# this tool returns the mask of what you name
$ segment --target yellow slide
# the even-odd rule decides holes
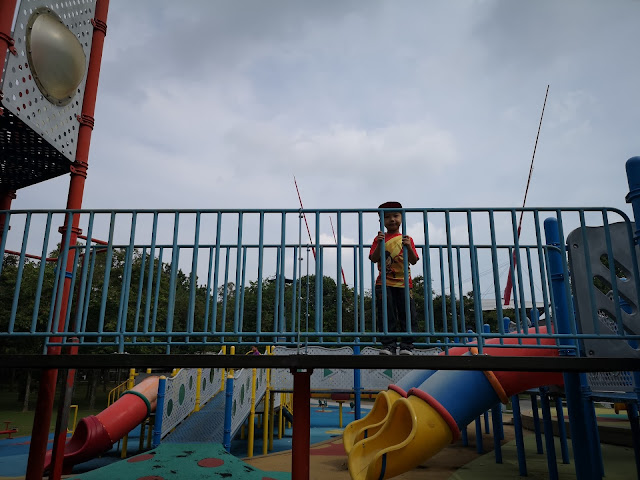
[[[343,443],[346,454],[349,454],[354,444],[377,433],[386,421],[392,406],[398,399],[403,398],[400,394],[393,390],[380,391],[377,396],[371,411],[366,416],[347,425],[343,433]]]
[[[453,440],[453,433],[448,423],[439,412],[422,399],[416,396],[405,398],[399,397],[393,404],[389,413],[388,419],[374,435],[359,441],[352,446],[348,460],[348,467],[352,480],[376,480],[390,478],[414,468],[438,452]]]

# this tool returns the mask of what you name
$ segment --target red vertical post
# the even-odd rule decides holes
[[[0,190],[0,210],[10,210],[12,201],[16,198],[16,193],[12,190]],[[4,227],[6,219],[6,215],[0,215],[0,243],[2,240],[2,236],[4,231]]]
[[[82,109],[82,113],[78,118],[79,126],[76,155],[76,161],[72,164],[67,204],[67,209],[81,209],[87,172],[90,142],[93,126],[93,120],[104,40],[106,33],[106,23],[109,4],[109,0],[97,0],[94,19],[92,23],[94,27]],[[32,437],[25,480],[41,480],[44,472],[44,465],[58,372],[54,369],[44,370],[41,378],[37,404],[32,431]],[[66,217],[65,224],[60,230],[63,236],[63,246],[69,234],[69,246],[75,245],[79,231],[79,216],[74,214],[70,226]],[[58,435],[56,447],[52,455],[52,465],[59,476],[66,437],[66,429]],[[55,305],[61,313],[59,332],[64,329],[64,313],[67,309],[70,291],[70,279],[66,277],[62,295]],[[73,267],[75,256],[74,251],[69,251],[66,270],[70,271]],[[60,347],[49,347],[48,353],[54,355],[60,354]],[[51,342],[60,341],[60,338],[51,338]],[[68,377],[72,382],[74,374]]]
[[[294,377],[293,410],[294,410],[292,444],[292,480],[308,480],[310,472],[310,461],[309,457],[310,445],[310,377],[313,370],[291,370]]]

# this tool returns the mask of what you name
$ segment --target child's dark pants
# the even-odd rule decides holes
[[[387,317],[388,335],[381,336],[381,342],[384,347],[388,347],[395,348],[397,337],[392,334],[398,332],[407,332],[406,325],[405,292],[404,287],[386,287],[387,293]],[[376,303],[377,325],[379,332],[383,332],[383,310],[382,287],[377,284],[375,288],[376,294]],[[414,300],[410,297],[410,305],[411,328],[412,332],[417,332],[417,315]],[[405,348],[409,349],[413,348],[414,337],[401,337],[400,346],[401,350]]]

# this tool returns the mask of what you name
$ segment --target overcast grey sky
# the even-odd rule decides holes
[[[298,208],[292,176],[296,175],[306,208],[370,208],[394,198],[408,207],[516,207],[521,205],[545,91],[550,86],[527,206],[611,206],[626,209],[624,161],[640,152],[640,56],[636,45],[640,1],[518,1],[496,0],[420,1],[139,1],[111,0],[84,202],[84,208]],[[12,208],[63,208],[66,202],[68,175],[20,190]]]
[[[637,49],[640,0],[588,1],[555,0],[357,1],[209,1],[111,0],[83,206],[88,209],[221,209],[250,208],[297,209],[299,205],[293,180],[295,174],[307,209],[374,208],[386,200],[398,200],[406,207],[521,207],[545,92],[550,85],[527,207],[614,207],[632,213],[624,198],[628,190],[624,168],[627,158],[640,154],[640,56]],[[12,209],[65,208],[69,181],[67,175],[19,190]],[[430,242],[447,242],[442,216],[437,222],[430,217]],[[408,232],[419,242],[425,242],[420,214],[407,219]],[[452,242],[467,243],[465,218],[452,224]],[[321,224],[321,244],[334,244],[326,215]],[[343,244],[358,242],[357,224],[343,230]],[[349,284],[352,280],[353,254],[346,251],[342,258]],[[514,237],[510,219],[496,221],[498,233]],[[372,239],[377,228],[374,215],[364,227],[364,236]],[[279,245],[279,218],[266,232]],[[287,238],[297,237],[297,219],[288,223]],[[324,259],[335,271],[335,250]],[[264,275],[275,272],[275,254]],[[508,269],[509,257],[505,254],[500,268]],[[493,296],[492,282],[481,288]],[[295,260],[287,258],[287,276]],[[423,272],[420,262],[412,274]]]

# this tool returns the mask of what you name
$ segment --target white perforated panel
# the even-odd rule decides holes
[[[94,16],[95,0],[71,0],[65,1],[21,0],[13,34],[17,55],[9,54],[2,83],[2,91],[4,95],[2,106],[18,117],[62,154],[71,161],[75,161],[79,123],[75,115],[81,115],[86,79],[86,68],[83,79],[70,103],[64,106],[57,106],[51,103],[42,95],[35,82],[28,61],[26,38],[28,21],[35,10],[42,7],[50,8],[78,39],[82,45],[86,58],[86,64],[88,69],[93,29],[91,22]]]

